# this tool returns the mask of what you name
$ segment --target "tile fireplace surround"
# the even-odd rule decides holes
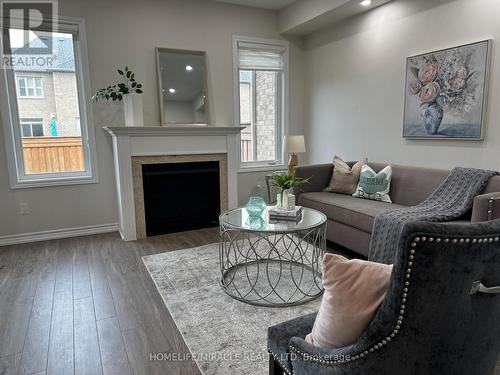
[[[138,173],[138,165],[147,164],[148,160],[152,163],[160,163],[220,160],[221,178],[221,208],[232,208],[237,206],[237,198],[238,140],[241,127],[196,126],[139,127],[103,127],[112,138],[113,153],[118,203],[118,211],[121,237],[127,242],[145,237],[144,226],[144,203],[139,190],[142,186],[142,173]]]

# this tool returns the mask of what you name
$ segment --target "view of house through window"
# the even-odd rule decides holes
[[[43,120],[42,118],[32,119],[21,118],[20,120],[21,128],[21,135],[23,138],[30,137],[42,137],[44,136],[43,125]]]
[[[254,71],[240,70],[240,120],[241,126],[246,126],[241,135],[242,162],[257,161],[275,161],[276,157],[276,131],[280,120],[279,115],[280,106],[278,99],[278,93],[280,90],[280,80],[278,76],[281,73],[270,71]]]
[[[239,42],[238,45],[239,103],[239,115],[240,125],[244,127],[241,133],[241,162],[251,164],[273,164],[281,162],[282,155],[280,138],[282,134],[283,124],[283,88],[284,58],[285,49],[281,46],[271,46],[267,44]]]
[[[19,45],[19,41],[23,40],[23,30],[17,30],[11,29],[9,33],[12,55],[20,59],[16,61],[26,61],[26,64],[18,63],[14,68],[14,79],[16,86],[16,93],[20,135],[23,150],[24,174],[35,174],[85,171],[83,148],[80,125],[80,112],[78,100],[73,35],[62,33],[48,33],[37,36],[33,35],[28,45]],[[52,64],[40,65],[29,63],[38,57],[30,54],[30,47],[45,45],[48,38],[52,38],[52,45],[54,57]]]
[[[36,97],[40,98],[43,97],[43,90],[42,77],[24,76],[17,76],[18,89],[19,97]]]

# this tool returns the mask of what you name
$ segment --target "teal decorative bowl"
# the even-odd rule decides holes
[[[248,214],[251,218],[259,218],[262,214],[266,208],[266,204],[265,200],[261,197],[255,196],[251,196],[253,197],[250,197],[245,207],[246,210]]]

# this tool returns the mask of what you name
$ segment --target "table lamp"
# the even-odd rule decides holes
[[[297,153],[302,153],[306,152],[304,137],[303,135],[297,135],[293,136],[286,136],[286,144],[287,152],[290,153],[290,158],[288,164],[288,171],[291,172],[293,171],[294,167],[298,165],[298,160]]]

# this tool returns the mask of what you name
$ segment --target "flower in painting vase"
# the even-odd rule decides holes
[[[455,73],[455,78],[460,78],[464,80],[466,79],[468,74],[467,69],[463,66],[459,66],[461,67],[458,67]]]
[[[420,92],[419,98],[422,103],[430,103],[434,102],[440,93],[441,89],[438,83],[436,82],[431,82],[424,86]]]
[[[457,76],[451,80],[451,87],[454,91],[458,91],[462,90],[465,86],[466,85],[466,81],[458,76]]]
[[[410,82],[409,89],[409,93],[412,95],[417,95],[421,90],[423,86],[421,82],[417,79]]]
[[[438,75],[440,70],[438,64],[436,63],[427,63],[419,70],[418,74],[418,78],[421,83],[425,85],[430,83],[434,81]]]

